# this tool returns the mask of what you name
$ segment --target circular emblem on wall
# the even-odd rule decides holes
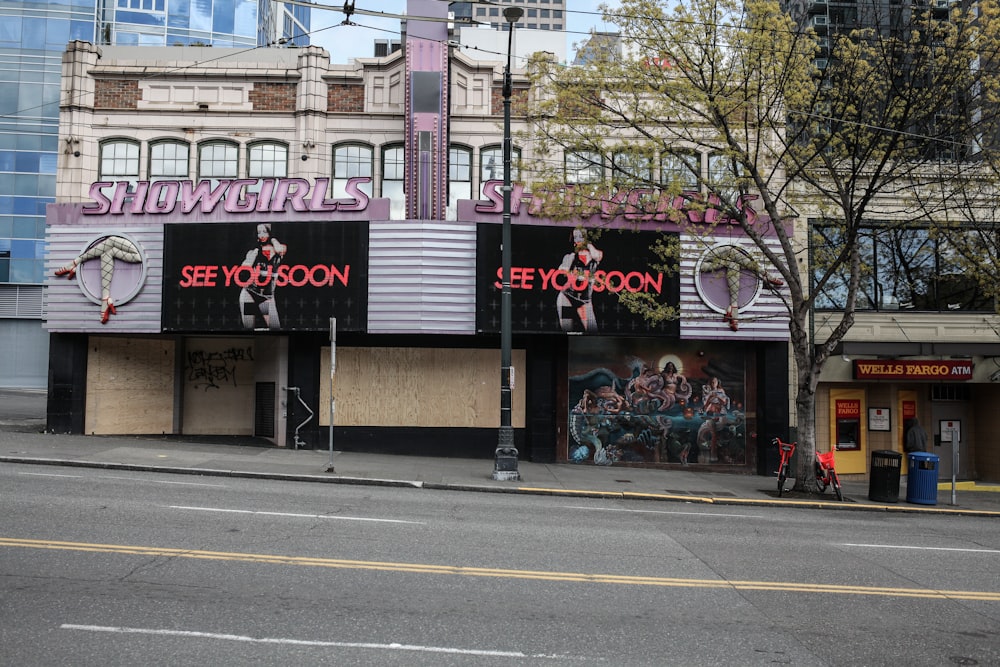
[[[75,279],[81,291],[90,301],[101,306],[101,322],[106,323],[111,315],[116,314],[117,307],[127,303],[138,295],[146,279],[146,256],[139,243],[126,234],[100,236],[91,241],[70,263],[56,271],[57,276]]]
[[[697,261],[694,274],[694,283],[699,296],[708,307],[718,313],[735,315],[753,305],[760,296],[762,288],[762,269],[747,249],[732,243],[722,242],[709,247]]]

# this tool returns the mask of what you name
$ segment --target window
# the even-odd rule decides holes
[[[600,183],[603,179],[604,174],[603,161],[601,155],[593,151],[566,152],[565,159],[565,180],[567,184],[589,184]]]
[[[373,162],[374,156],[372,147],[360,144],[341,144],[333,147],[333,198],[343,198],[347,196],[346,186],[349,179],[359,177],[366,177],[371,178],[373,174]],[[361,190],[371,197],[373,190],[371,181],[360,186]]]
[[[501,146],[490,146],[480,149],[480,196],[482,196],[482,187],[488,181],[495,180],[504,181],[503,151]],[[511,182],[519,182],[520,149],[512,146],[511,157]]]
[[[652,164],[648,156],[630,151],[619,151],[612,154],[612,179],[615,185],[626,187],[647,187],[651,185],[652,179]]]
[[[973,273],[967,271],[968,264],[961,259],[971,248],[967,245],[975,231],[957,230],[936,234],[924,228],[872,224],[859,232],[857,243],[862,270],[856,305],[857,310],[977,311],[991,311],[993,304],[983,293]],[[822,310],[841,310],[846,306],[849,275],[849,264],[831,276],[825,285],[819,286],[828,266],[835,260],[847,241],[841,228],[835,225],[814,225],[811,237],[813,282],[816,287],[816,308]]]
[[[401,144],[383,148],[382,155],[382,183],[381,191],[382,197],[390,198],[390,218],[398,220],[406,219],[406,208],[404,182],[405,171],[404,148]]]
[[[132,141],[114,140],[102,143],[100,153],[100,170],[99,179],[105,181],[137,181],[139,177],[139,143]]]
[[[701,160],[701,155],[696,153],[679,151],[677,152],[664,154],[661,160],[661,184],[668,189],[678,189],[684,192],[700,192]]]
[[[149,180],[153,181],[160,180],[181,180],[189,178],[189,147],[187,143],[174,141],[161,141],[150,144],[149,173]]]
[[[472,149],[461,146],[453,146],[449,147],[448,184],[448,219],[457,219],[457,201],[463,199],[467,200],[472,198]]]
[[[734,205],[743,185],[739,175],[741,171],[739,166],[729,156],[722,154],[714,154],[709,156],[708,165],[708,183],[711,189],[715,193],[723,200],[724,204]]]
[[[281,178],[286,177],[288,172],[287,159],[287,145],[271,142],[261,142],[250,145],[248,151],[248,178]]]
[[[210,179],[214,184],[223,179],[233,179],[238,178],[238,149],[236,145],[228,142],[210,142],[200,145],[199,150],[199,161],[198,170],[200,179]]]

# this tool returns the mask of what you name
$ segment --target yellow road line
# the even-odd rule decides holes
[[[606,574],[524,570],[353,560],[261,554],[208,551],[170,548],[9,538],[0,538],[0,547],[23,548],[162,557],[347,569],[384,571],[401,573],[488,577],[549,581],[694,588],[819,593],[1000,602],[1000,592],[926,589],[785,582],[747,581],[733,581],[709,579],[690,579]]]

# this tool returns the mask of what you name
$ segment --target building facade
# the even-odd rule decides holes
[[[901,454],[906,473],[906,438],[915,418],[928,435],[927,451],[938,456],[940,478],[1000,480],[1000,441],[995,437],[996,421],[990,406],[1000,395],[1000,322],[995,301],[983,295],[974,276],[968,276],[946,234],[892,218],[900,208],[898,201],[876,203],[859,241],[864,270],[855,321],[835,356],[825,365],[817,393],[817,451],[836,451],[839,472],[864,473],[870,469],[873,452],[890,451]],[[816,64],[822,74],[828,67],[835,38],[866,27],[885,35],[899,35],[925,19],[947,20],[954,3],[944,0],[907,4],[829,0],[790,0],[782,4],[803,28],[815,29],[819,42]],[[836,325],[845,306],[847,283],[834,281],[815,297],[814,340],[823,341]],[[811,248],[838,246],[836,225],[826,225],[822,213],[804,202],[797,208],[809,225]],[[974,149],[978,142],[955,137],[955,141],[932,142],[933,157],[946,163],[975,158],[955,151],[962,143]],[[939,130],[927,134],[939,137]]]
[[[41,327],[44,274],[45,206],[55,200],[57,160],[63,150],[74,151],[73,140],[61,143],[58,130],[62,54],[70,41],[81,40],[97,44],[158,46],[195,44],[251,48],[291,36],[297,45],[308,45],[309,8],[255,0],[217,0],[199,3],[192,0],[67,0],[47,3],[1,0],[0,5],[0,243],[0,345],[11,353],[0,358],[0,387],[43,388],[46,384],[47,337]]]
[[[492,458],[500,419],[500,284],[503,169],[500,129],[503,63],[471,59],[448,45],[446,24],[409,20],[404,49],[391,55],[332,66],[322,49],[255,51],[251,60],[237,51],[187,49],[152,50],[72,44],[65,55],[60,134],[79,138],[79,149],[60,155],[58,199],[47,215],[47,325],[51,336],[48,428],[58,432],[252,435],[285,446]],[[520,455],[531,460],[662,466],[691,465],[764,473],[766,434],[786,434],[789,417],[788,326],[778,284],[760,272],[754,246],[710,206],[689,210],[683,197],[661,197],[654,213],[637,205],[638,192],[618,191],[613,203],[584,202],[576,218],[546,218],[546,193],[531,193],[519,170],[536,159],[529,143],[514,146],[512,209],[513,425]],[[681,320],[650,323],[621,304],[622,292],[639,292],[682,309]],[[679,273],[654,270],[653,242],[666,234],[684,250]],[[528,80],[514,72],[515,131],[523,129]],[[594,169],[566,155],[567,182],[584,183]],[[711,233],[693,234],[689,225],[705,222]]]
[[[567,26],[566,6],[568,0],[514,0],[508,4],[521,7],[524,11],[524,15],[515,25],[515,29],[564,31]],[[469,16],[478,23],[487,24],[494,29],[506,30],[508,25],[505,21],[502,12],[503,7],[493,3],[469,2],[471,3],[451,3],[455,5],[466,5],[456,9],[456,15]]]

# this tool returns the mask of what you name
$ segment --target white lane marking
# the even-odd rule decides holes
[[[260,637],[192,631],[68,624],[61,624],[60,629],[123,634],[137,634],[220,640],[257,643],[317,647],[352,648],[423,652],[521,659],[528,658],[584,660],[582,657],[546,654],[529,654],[518,651],[508,651],[415,645],[393,643],[343,642]]]
[[[232,513],[299,518],[324,519],[351,521],[390,523],[408,524],[415,525],[425,525],[424,522],[419,522],[402,520],[344,516],[338,516],[314,514],[288,513],[219,508],[184,506],[167,506],[171,509],[194,511],[228,513]]]
[[[17,474],[28,476],[58,477],[65,478],[107,479],[123,480],[130,481],[139,481],[138,478],[132,477],[101,475],[86,476],[82,475],[73,475],[49,473],[22,473]],[[141,480],[148,483],[191,486],[221,488],[228,488],[224,485],[216,484],[155,480],[148,480]]]
[[[709,516],[733,518],[765,518],[760,515],[728,514],[724,513],[696,512],[667,511],[657,510],[643,510],[616,508],[604,508],[581,506],[564,506],[563,509],[572,509],[592,511],[618,512],[633,513],[646,513],[676,515]]]
[[[925,547],[917,546],[895,545],[865,544],[845,543],[840,546],[850,547],[871,548],[892,549],[915,550],[940,551],[981,553],[1000,553],[1000,550],[990,549],[957,548],[941,547]]]
[[[68,475],[64,474],[44,473],[30,473],[20,472],[19,475],[26,476],[34,476],[53,477],[76,478],[81,478],[85,476],[79,475]]]
[[[151,483],[173,485],[180,485],[206,487],[223,488],[227,488],[225,485],[217,484],[171,481],[152,479],[142,479],[141,481]],[[96,477],[103,479],[111,479],[131,481],[140,481],[138,478],[133,477],[100,475]]]

